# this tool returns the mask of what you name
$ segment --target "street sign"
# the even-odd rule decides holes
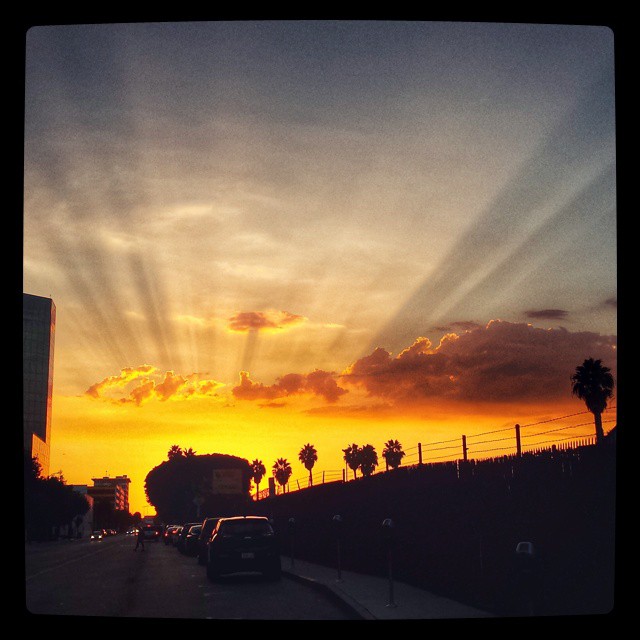
[[[242,473],[241,469],[218,469],[213,471],[212,486],[212,494],[242,494]]]

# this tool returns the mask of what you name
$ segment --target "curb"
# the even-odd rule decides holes
[[[323,582],[288,571],[283,569],[282,574],[288,578],[316,589],[347,611],[347,612],[361,620],[378,620],[370,611],[355,600],[353,598],[336,587],[333,587]]]

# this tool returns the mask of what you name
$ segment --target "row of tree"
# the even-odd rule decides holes
[[[369,444],[361,446],[354,443],[343,449],[343,458],[348,467],[353,471],[355,479],[358,469],[364,477],[372,474],[379,463],[377,451],[373,445]],[[382,455],[386,463],[387,468],[395,469],[399,467],[405,454],[400,441],[392,439],[385,443]],[[309,472],[309,486],[313,486],[313,469],[318,459],[317,451],[314,445],[307,443],[301,449],[298,455],[298,459]],[[272,474],[278,484],[283,487],[288,483],[293,472],[290,462],[285,458],[277,458],[272,467]],[[267,472],[265,465],[260,459],[254,459],[251,464],[252,479],[255,483],[258,494],[260,484]]]
[[[577,367],[571,378],[571,393],[584,401],[589,411],[593,413],[597,442],[601,443],[604,438],[601,416],[613,396],[614,380],[610,369],[602,364],[602,361],[589,358]],[[378,465],[378,457],[375,447],[370,444],[360,446],[354,443],[342,450],[346,464],[353,472],[355,478],[359,469],[363,477],[370,476]],[[399,440],[389,440],[385,445],[381,455],[385,460],[387,468],[395,469],[399,467],[405,454]],[[299,460],[309,472],[309,487],[313,484],[312,470],[318,458],[316,448],[310,444],[304,444],[298,455]],[[288,483],[292,473],[292,467],[286,458],[278,458],[273,465],[272,473],[276,481],[283,487]],[[251,463],[252,477],[258,492],[260,483],[267,472],[262,460],[256,459]]]
[[[610,369],[602,365],[601,361],[588,358],[577,368],[571,377],[572,393],[584,401],[587,407],[594,415],[597,441],[601,442],[604,437],[601,416],[613,394],[614,381]],[[372,475],[379,463],[378,454],[374,446],[370,444],[360,445],[353,443],[342,450],[345,463],[356,478],[359,471],[363,477]],[[173,512],[187,494],[198,501],[198,496],[203,490],[196,488],[202,477],[198,479],[192,478],[187,482],[188,473],[178,481],[171,477]],[[399,467],[405,455],[402,445],[398,440],[391,439],[385,443],[381,456],[385,461],[387,469],[395,469]],[[293,472],[290,462],[285,458],[277,458],[271,468],[272,476],[283,489],[288,483]],[[299,450],[298,459],[309,472],[309,486],[313,485],[313,469],[318,459],[318,454],[314,445],[307,443]],[[174,444],[168,451],[168,462],[184,462],[211,456],[198,456],[192,448],[184,449]],[[248,479],[254,482],[258,494],[260,485],[268,470],[261,459],[254,459],[248,466]],[[148,498],[157,486],[170,486],[159,480],[162,473],[171,471],[172,476],[176,466],[164,469],[164,464],[155,469],[148,478]],[[205,464],[217,466],[224,457],[214,453],[216,460],[212,459]],[[239,459],[234,459],[233,464],[238,463]],[[179,492],[175,487],[182,487]],[[188,468],[195,468],[192,464]]]

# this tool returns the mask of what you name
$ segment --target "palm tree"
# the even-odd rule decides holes
[[[300,462],[302,462],[305,467],[309,472],[309,486],[312,486],[313,482],[312,477],[312,470],[318,458],[316,449],[312,444],[307,444],[303,446],[298,455]]]
[[[196,451],[191,448],[183,450],[183,455],[186,457],[195,457],[196,455]]]
[[[378,464],[378,457],[374,447],[369,444],[362,446],[359,454],[360,464],[360,468],[363,476],[370,476]]]
[[[406,455],[402,448],[401,443],[397,440],[390,439],[389,441],[385,443],[385,447],[383,450],[382,455],[385,459],[387,466],[393,469],[396,469],[400,466],[402,458]]]
[[[261,460],[255,459],[251,464],[252,477],[256,485],[256,499],[258,499],[259,491],[259,485],[262,479],[266,473],[266,468]]]
[[[588,410],[594,414],[596,437],[596,444],[604,443],[604,434],[601,415],[607,406],[607,401],[613,397],[614,380],[610,369],[602,364],[600,359],[587,358],[582,365],[579,365],[571,378],[572,386],[572,393],[585,402]]]
[[[168,459],[169,460],[171,460],[181,457],[183,453],[181,447],[177,445],[172,445],[169,450],[167,455]]]
[[[283,491],[286,484],[287,484],[292,473],[292,469],[290,464],[285,458],[281,458],[276,460],[272,468],[272,473],[278,483],[283,487]]]
[[[343,458],[348,466],[353,472],[355,480],[357,470],[360,466],[360,447],[355,443],[342,450],[344,454]]]

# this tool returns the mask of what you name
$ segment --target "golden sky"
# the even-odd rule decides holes
[[[145,473],[164,460],[171,445],[261,459],[269,469],[276,457],[286,457],[294,467],[294,479],[307,476],[296,455],[308,441],[318,448],[317,472],[343,470],[342,449],[352,442],[373,444],[380,454],[385,440],[397,438],[413,456],[418,443],[438,442],[582,412],[585,405],[570,396],[569,376],[586,357],[599,358],[616,373],[617,295],[616,266],[615,102],[612,34],[606,27],[438,22],[296,22],[262,21],[36,26],[27,33],[25,91],[24,292],[52,297],[57,309],[51,466],[76,485],[104,475],[130,475],[132,510],[147,511],[143,487]],[[588,425],[557,433],[557,438],[593,433]],[[572,424],[586,424],[591,417],[578,414]]]

